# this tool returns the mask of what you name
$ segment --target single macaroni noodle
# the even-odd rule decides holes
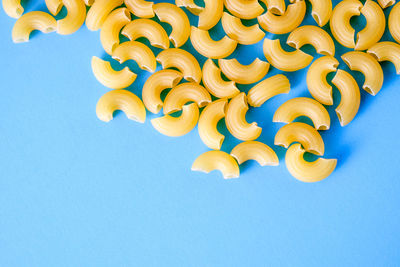
[[[274,150],[267,145],[261,142],[257,141],[247,141],[239,144],[233,148],[231,152],[231,156],[235,158],[238,163],[241,164],[249,160],[254,160],[259,163],[260,166],[279,166],[279,160]]]
[[[270,64],[257,58],[249,65],[244,65],[240,63],[235,59],[218,59],[219,66],[224,74],[227,78],[240,84],[251,84],[260,81],[268,72]]]
[[[88,29],[92,31],[96,31],[100,29],[108,16],[114,9],[123,4],[123,0],[95,0],[95,1],[87,13],[86,18],[86,25]]]
[[[44,12],[40,11],[31,11],[33,12],[26,13],[19,18],[14,25],[12,32],[12,39],[14,43],[28,42],[31,32],[35,30],[38,30],[44,33],[48,33],[56,31],[57,23],[55,19],[50,15]]]
[[[168,49],[170,44],[169,43],[169,38],[166,32],[162,26],[156,22],[152,20],[148,19],[137,19],[128,23],[122,30],[121,34],[123,35],[132,41],[136,40],[142,37],[148,39],[152,46],[163,49]]]
[[[260,41],[264,38],[265,34],[260,28],[258,24],[253,25],[249,27],[244,25],[239,18],[233,16],[226,12],[222,16],[221,22],[224,30],[227,35],[232,39],[236,41],[240,44],[249,45],[254,44]]]
[[[192,166],[192,171],[199,171],[203,172],[208,173],[214,170],[220,171],[225,179],[238,178],[240,174],[240,170],[238,164],[233,157],[225,152],[213,150],[214,151],[209,151],[202,154],[195,160]]]
[[[138,0],[124,0],[124,2],[127,8],[136,16],[142,18],[150,18],[154,17],[153,6],[154,3],[152,1]]]

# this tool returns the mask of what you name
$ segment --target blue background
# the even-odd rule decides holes
[[[149,115],[144,125],[127,120],[123,113],[118,113],[109,125],[98,120],[94,111],[97,101],[108,89],[99,84],[91,72],[91,56],[106,57],[99,40],[99,33],[82,29],[70,36],[35,34],[28,44],[12,44],[11,35],[14,20],[0,13],[1,83],[0,104],[0,266],[400,266],[400,249],[399,112],[400,82],[391,63],[384,63],[385,81],[382,91],[374,98],[362,91],[362,101],[359,113],[351,125],[341,128],[334,113],[340,97],[335,89],[335,106],[329,108],[333,122],[331,130],[322,133],[326,146],[326,157],[338,158],[338,167],[330,177],[320,183],[306,184],[291,178],[284,164],[284,149],[273,146],[273,138],[281,124],[272,123],[272,115],[280,104],[295,96],[309,96],[305,83],[306,70],[288,74],[292,87],[290,94],[277,96],[262,106],[249,112],[248,121],[257,121],[264,129],[260,140],[275,148],[281,160],[280,167],[260,167],[254,161],[241,165],[241,179],[225,180],[215,171],[208,175],[191,172],[190,167],[196,157],[208,150],[202,143],[196,130],[181,138],[164,137],[152,128]],[[261,43],[251,46],[240,46],[233,56],[247,65],[257,57],[264,59]],[[140,76],[130,89],[140,96],[142,84],[150,74],[138,70],[136,63],[128,63]],[[26,10],[46,10],[42,1],[27,1]],[[229,152],[238,142],[228,135],[223,149]],[[358,30],[366,24],[362,17],[352,21]],[[189,42],[184,48],[193,52],[202,63],[206,60],[193,51]],[[223,36],[219,26],[211,33],[216,38]],[[308,3],[308,17],[304,24],[315,24],[309,14],[311,7]],[[353,73],[361,86],[364,79],[360,73]],[[350,50],[337,45],[337,55]],[[272,68],[267,77],[280,72]],[[304,47],[305,51],[315,52],[313,48]],[[191,16],[192,23],[196,24],[196,18]],[[221,125],[221,130],[226,133],[225,125]],[[349,69],[341,62],[340,68]],[[268,33],[268,38],[278,38]],[[384,39],[391,39],[387,32]],[[250,87],[241,87],[245,92]]]

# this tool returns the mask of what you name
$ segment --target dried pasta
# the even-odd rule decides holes
[[[244,65],[240,63],[235,59],[219,59],[218,63],[223,73],[227,78],[240,84],[251,84],[260,81],[268,72],[270,64],[257,58],[249,65]]]
[[[258,141],[247,141],[241,143],[234,147],[230,154],[234,157],[239,164],[241,164],[249,160],[254,160],[259,163],[260,166],[279,166],[279,160],[274,150],[267,145]]]
[[[166,32],[162,26],[156,22],[152,20],[148,19],[137,19],[128,23],[122,30],[121,34],[133,41],[139,38],[143,37],[149,40],[152,46],[163,49],[169,49],[169,38]]]
[[[387,41],[383,41],[385,42],[381,42],[377,43],[368,49],[367,53],[371,54],[373,56],[379,61],[388,61],[394,64],[396,71],[397,74],[400,74],[400,45],[396,43]]]
[[[204,0],[205,6],[203,10],[199,13],[198,28],[204,30],[208,30],[212,28],[219,22],[221,18],[223,13],[224,5],[223,0]]]
[[[261,0],[267,7],[268,10],[273,14],[279,15],[283,15],[284,14],[286,9],[286,5],[284,0]]]
[[[116,48],[112,54],[113,59],[117,60],[121,64],[129,60],[134,60],[138,65],[142,69],[153,73],[156,69],[157,63],[154,54],[151,49],[144,44],[139,42],[133,41],[128,41],[130,42],[125,42],[121,44]]]
[[[63,4],[62,0],[45,0],[45,5],[46,3],[47,8],[53,16],[56,16],[61,10],[63,6]]]
[[[192,166],[192,171],[199,171],[203,172],[208,173],[214,170],[219,170],[222,174],[225,179],[238,178],[240,174],[240,170],[238,164],[233,157],[225,152],[213,150],[214,151],[209,151],[202,154],[195,160]]]
[[[195,4],[194,0],[175,0],[175,4],[179,7],[184,7],[189,10],[192,14],[197,15],[198,15],[202,12],[204,8],[199,6],[196,4]]]
[[[154,17],[153,6],[154,3],[152,1],[138,0],[124,0],[124,2],[127,7],[135,16],[143,18],[150,18]]]
[[[396,40],[397,43],[400,43],[400,3],[397,3],[392,9],[390,12],[388,22],[388,27],[392,37]]]
[[[114,9],[123,4],[123,0],[95,0],[95,1],[87,13],[86,18],[86,25],[88,29],[92,31],[96,31],[100,29],[108,16]]]
[[[393,5],[396,3],[396,0],[378,0],[379,5],[384,9]]]
[[[312,5],[312,10],[311,14],[314,19],[320,27],[322,27],[326,25],[329,21],[331,17],[332,13],[332,0],[310,0],[310,1]]]
[[[260,41],[264,38],[265,34],[260,28],[258,24],[253,25],[249,27],[244,25],[243,24],[240,19],[233,16],[226,12],[223,13],[221,21],[223,28],[226,34],[232,39],[236,41],[240,44],[249,45],[254,44]]]
[[[75,32],[84,24],[86,17],[86,7],[85,3],[81,0],[62,0],[62,2],[67,10],[67,15],[66,17],[62,19],[57,21],[57,32],[58,34],[67,35],[71,34]]]
[[[239,18],[244,19],[253,19],[257,17],[262,14],[264,10],[257,0],[224,0],[224,2],[225,6],[230,13]]]
[[[115,48],[119,45],[120,41],[119,36],[122,29],[125,26],[131,21],[131,16],[129,10],[126,8],[119,8],[110,13],[110,14],[102,25],[100,33],[100,37],[101,43],[105,51],[111,56]]]
[[[35,30],[38,30],[44,33],[48,33],[56,31],[57,23],[55,19],[50,15],[44,12],[40,11],[31,11],[33,12],[26,13],[19,18],[16,22],[13,28],[12,33],[12,39],[14,43],[28,42],[31,32]]]

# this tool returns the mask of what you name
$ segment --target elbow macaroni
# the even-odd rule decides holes
[[[290,90],[290,83],[286,76],[282,75],[283,74],[279,74],[268,78],[262,81],[253,87],[249,90],[247,98],[248,100],[248,104],[254,107],[259,107],[263,104],[268,100],[277,95],[282,94],[288,94]]]
[[[397,3],[392,9],[389,15],[388,24],[389,30],[391,34],[391,35],[395,40],[398,43],[400,43],[400,3]]]
[[[218,63],[223,73],[227,78],[240,84],[251,84],[260,81],[268,72],[270,64],[257,58],[249,65],[243,65],[235,59],[219,59]]]
[[[208,173],[214,170],[219,170],[223,175],[224,179],[238,178],[240,174],[240,170],[238,165],[234,158],[230,155],[225,152],[221,151],[217,151],[209,151],[204,153],[197,158],[194,162],[192,166],[192,171],[199,171],[203,172]]]
[[[190,23],[189,19],[183,10],[172,4],[165,3],[154,4],[153,9],[154,11],[160,21],[170,24],[172,28],[172,32],[169,36],[169,39],[176,48],[180,47],[186,43],[190,36]]]
[[[224,2],[225,6],[230,13],[239,18],[244,19],[253,19],[257,17],[262,14],[264,10],[257,0],[224,0]]]
[[[61,10],[63,6],[63,4],[62,0],[45,0],[45,5],[46,3],[47,8],[53,16],[56,16]]]
[[[121,44],[116,48],[112,54],[112,58],[116,60],[121,64],[128,60],[133,60],[137,63],[140,68],[149,72],[155,72],[157,64],[154,54],[151,49],[144,44],[139,42],[133,41],[129,41]]]
[[[116,89],[121,89],[129,87],[136,79],[137,75],[131,71],[126,67],[120,71],[115,71],[111,66],[110,62],[101,59],[97,57],[92,57],[92,69],[95,76],[100,83],[109,88]]]
[[[368,49],[367,53],[371,54],[373,56],[379,61],[389,61],[395,65],[397,75],[398,74],[400,74],[400,45],[396,43],[387,41],[383,41],[385,42],[381,42],[377,43]]]
[[[28,42],[31,32],[35,30],[38,30],[44,33],[48,33],[56,31],[57,23],[55,19],[50,15],[44,12],[40,11],[32,11],[21,16],[16,22],[13,28],[12,33],[12,39],[14,43]]]
[[[258,24],[250,26],[250,27],[243,25],[240,19],[233,16],[226,12],[223,13],[221,21],[223,28],[226,34],[232,39],[236,41],[240,44],[249,45],[254,44],[258,42],[264,38],[265,34],[260,28]]]
[[[328,112],[323,105],[316,101],[310,98],[302,97],[298,97],[289,100],[282,104],[276,111],[273,117],[273,122],[290,123],[300,116],[305,116],[311,119],[314,125],[315,129],[320,130],[328,130],[330,127],[330,117]]]
[[[221,74],[221,70],[213,63],[212,59],[208,59],[203,66],[203,84],[211,94],[219,98],[231,98],[235,96],[240,93],[239,89],[236,86],[234,81],[226,81],[222,79]]]
[[[96,31],[100,29],[108,16],[114,9],[123,4],[123,0],[96,0],[91,7],[87,13],[86,20],[86,25],[88,29],[92,31]]]
[[[328,23],[331,17],[332,13],[332,0],[310,0],[310,1],[312,5],[312,13],[311,11],[312,16],[319,26],[322,27]]]
[[[129,119],[142,123],[144,123],[146,118],[146,111],[144,106],[142,102],[139,97],[129,91],[125,90],[112,90],[103,95],[100,99],[97,104],[96,111],[97,117],[101,120],[105,122],[110,122],[113,118],[113,114],[116,110],[120,110],[124,112]]]
[[[286,9],[286,5],[284,0],[261,0],[267,7],[268,10],[273,14],[279,15],[283,15],[284,14]]]
[[[57,21],[57,32],[58,34],[67,35],[71,34],[75,32],[84,24],[86,16],[86,7],[85,3],[81,0],[62,0],[62,1],[64,5],[67,10],[67,15],[66,17],[62,19]]]
[[[165,89],[170,88],[174,88],[182,80],[183,76],[179,71],[166,69],[167,70],[161,70],[153,74],[148,78],[143,87],[142,94],[143,101],[147,109],[151,112],[155,114],[159,113],[163,106],[163,102],[160,95]]]
[[[262,166],[279,166],[279,160],[274,150],[267,145],[258,141],[247,141],[242,143],[241,143],[234,147],[230,154],[234,158],[235,158],[238,163],[241,164],[249,160],[254,160],[258,162]]]
[[[395,4],[396,0],[378,0],[378,2],[383,9],[384,9],[391,6]]]
[[[124,2],[127,7],[135,16],[143,18],[150,18],[154,17],[153,6],[154,3],[150,1],[140,0],[124,0]]]
[[[152,20],[148,19],[137,19],[128,23],[122,30],[121,34],[133,41],[139,38],[143,37],[149,40],[152,46],[163,49],[169,49],[169,38],[166,32],[162,26],[156,22]]]
[[[2,2],[3,8],[7,15],[10,17],[17,19],[21,17],[24,11],[24,9],[21,4],[21,0],[3,0]]]
[[[131,20],[131,16],[129,10],[126,8],[118,8],[111,13],[107,18],[103,24],[101,28],[100,37],[101,42],[104,49],[111,56],[115,48],[119,45],[120,41],[119,36],[121,31],[124,26],[128,24]]]
[[[223,0],[204,0],[205,6],[205,8],[199,13],[198,28],[204,30],[208,30],[212,28],[219,22],[221,18],[223,13],[224,5]]]
[[[199,6],[196,4],[195,4],[194,0],[175,0],[175,4],[179,7],[184,7],[190,11],[193,14],[198,16],[203,10],[204,8]]]
[[[228,103],[226,99],[219,99],[207,105],[204,109],[200,116],[198,126],[198,131],[201,139],[205,145],[212,149],[216,150],[220,150],[220,149],[225,138],[225,136],[218,132],[217,125],[219,121],[225,117],[226,109]]]
[[[260,136],[262,129],[258,127],[256,122],[250,123],[247,122],[245,117],[248,110],[249,109],[247,104],[246,97],[245,93],[240,93],[232,99],[229,103],[227,108],[225,120],[227,128],[232,135],[238,139],[244,141],[249,141],[257,139]]]

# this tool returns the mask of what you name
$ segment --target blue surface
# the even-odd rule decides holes
[[[11,41],[11,31],[14,20],[0,12],[1,83],[0,104],[2,116],[0,123],[0,266],[291,266],[400,266],[400,249],[399,112],[400,82],[391,63],[384,63],[385,77],[384,88],[375,98],[362,91],[361,111],[349,126],[341,128],[330,106],[333,124],[330,131],[322,133],[326,146],[326,156],[338,158],[339,164],[335,172],[324,181],[312,184],[301,183],[290,176],[284,164],[284,149],[274,147],[282,160],[279,167],[260,167],[254,162],[243,164],[240,179],[223,180],[217,171],[207,175],[189,171],[193,160],[208,149],[203,145],[196,130],[181,138],[174,139],[162,136],[151,127],[151,114],[144,125],[130,121],[120,112],[108,125],[96,119],[95,108],[97,101],[108,89],[99,84],[91,73],[91,56],[105,56],[99,41],[99,34],[83,28],[71,36],[35,34],[30,43],[14,45]],[[272,146],[275,133],[283,125],[272,123],[272,114],[280,104],[295,96],[309,96],[304,81],[306,70],[287,75],[293,85],[290,94],[276,97],[260,108],[251,110],[247,120],[256,120],[264,129],[261,140]],[[249,63],[257,57],[264,59],[261,43],[250,47],[241,46],[235,54],[242,63]],[[148,74],[142,73],[131,89],[140,96],[141,87]],[[28,1],[26,10],[45,10],[44,5]],[[238,142],[229,136],[222,149],[228,151]],[[359,84],[363,81],[362,75],[356,74]],[[315,24],[309,16],[305,24]],[[338,46],[338,54],[348,51]],[[274,68],[267,76],[279,73]]]

